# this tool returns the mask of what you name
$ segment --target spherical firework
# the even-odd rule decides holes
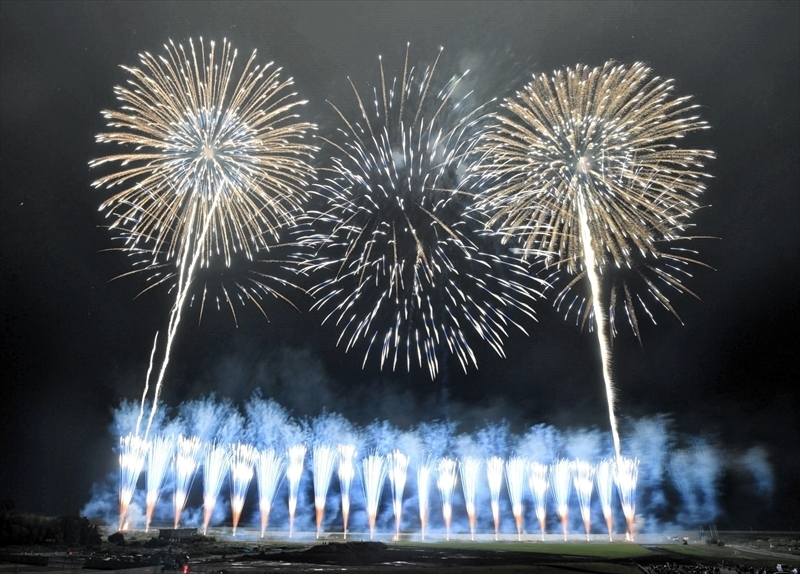
[[[488,129],[479,147],[482,155],[474,171],[489,187],[479,206],[490,213],[490,223],[509,239],[517,240],[521,255],[547,253],[545,267],[555,275],[564,272],[570,279],[555,299],[555,304],[577,312],[582,321],[591,320],[599,336],[617,454],[620,450],[613,413],[608,344],[609,331],[615,333],[615,311],[620,305],[637,337],[641,337],[636,306],[652,318],[647,299],[654,300],[677,316],[669,300],[670,291],[691,293],[681,280],[688,276],[687,265],[697,262],[690,251],[670,247],[677,239],[687,239],[688,219],[699,207],[698,198],[704,190],[705,162],[715,156],[711,151],[679,148],[674,142],[688,133],[709,127],[692,112],[697,106],[687,104],[688,97],[673,98],[673,82],[650,77],[650,70],[640,62],[629,67],[609,62],[599,69],[582,66],[536,77],[520,92],[504,101],[505,111],[495,115],[495,125]],[[591,297],[587,300],[569,295],[584,278],[589,278]],[[634,291],[633,278],[644,284],[644,298]]]
[[[437,59],[431,67],[420,70],[409,66],[407,50],[402,79],[387,85],[382,64],[380,86],[374,89],[372,108],[353,85],[361,116],[353,120],[333,105],[342,124],[337,137],[325,138],[331,157],[315,190],[326,206],[320,211],[307,211],[310,230],[301,240],[313,253],[306,270],[318,280],[310,292],[317,300],[314,307],[327,312],[325,319],[335,321],[348,350],[361,343],[367,346],[364,363],[375,348],[382,366],[387,362],[410,369],[413,361],[436,377],[443,349],[456,355],[464,369],[477,362],[472,347],[477,336],[485,340],[500,354],[509,326],[518,325],[513,317],[518,311],[532,317],[531,301],[539,294],[524,266],[492,254],[484,239],[470,232],[471,222],[464,212],[474,194],[461,184],[467,171],[467,158],[480,109],[464,114],[463,75],[437,84]]]

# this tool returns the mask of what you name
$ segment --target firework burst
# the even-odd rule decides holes
[[[514,238],[523,257],[547,253],[545,267],[555,275],[564,273],[570,278],[554,302],[567,316],[574,310],[582,323],[589,321],[598,335],[615,449],[620,456],[610,364],[610,337],[616,333],[615,315],[620,307],[640,341],[638,314],[643,312],[652,318],[653,302],[677,315],[668,298],[674,292],[692,293],[682,281],[689,276],[688,265],[698,262],[691,251],[673,248],[676,240],[687,239],[688,219],[700,206],[698,199],[704,190],[705,163],[715,156],[711,151],[679,148],[674,141],[691,132],[708,128],[684,97],[674,98],[672,81],[649,77],[651,70],[639,62],[629,67],[609,62],[599,69],[582,66],[536,77],[515,97],[507,98],[479,147],[483,158],[475,165],[478,176],[488,182],[488,190],[479,207],[491,213],[489,222],[508,239]],[[571,295],[584,278],[589,280],[591,296]],[[641,296],[631,283],[634,279],[644,285]]]
[[[361,115],[353,120],[333,105],[342,125],[336,138],[324,138],[332,157],[314,191],[326,204],[322,211],[309,211],[305,217],[310,230],[299,241],[312,251],[306,271],[319,280],[310,292],[317,299],[314,308],[327,312],[323,322],[335,321],[347,351],[359,344],[366,345],[364,364],[373,350],[380,356],[380,365],[410,369],[413,362],[436,377],[444,350],[456,355],[464,369],[477,363],[472,347],[477,338],[483,339],[502,356],[502,343],[512,325],[523,329],[513,318],[518,312],[533,317],[530,303],[540,294],[523,264],[492,255],[483,247],[485,238],[469,232],[472,223],[464,214],[474,194],[462,186],[472,140],[481,110],[463,113],[467,97],[463,75],[442,83],[437,80],[438,55],[431,68],[409,68],[407,52],[401,81],[386,82],[381,59],[380,69],[381,81],[367,99],[352,85]]]
[[[119,189],[100,206],[123,243],[121,249],[144,258],[143,271],[153,278],[153,285],[170,281],[176,288],[161,366],[157,375],[148,432],[158,405],[159,394],[182,309],[197,272],[220,259],[228,269],[237,254],[251,260],[257,253],[270,249],[281,227],[294,221],[294,214],[306,198],[303,186],[313,171],[306,161],[315,148],[303,142],[304,133],[315,126],[297,121],[295,108],[304,103],[287,91],[293,81],[281,79],[278,68],[256,65],[254,51],[237,80],[234,74],[237,52],[224,40],[220,52],[213,41],[206,46],[201,39],[197,46],[190,40],[188,50],[169,41],[165,56],[139,55],[143,68],[123,68],[132,76],[125,85],[114,89],[121,108],[103,112],[112,131],[97,136],[98,142],[122,144],[127,150],[89,162],[91,167],[118,163],[118,170],[92,183],[97,188]],[[239,298],[254,302],[262,311],[261,296],[276,293],[263,275],[247,285],[237,284]]]

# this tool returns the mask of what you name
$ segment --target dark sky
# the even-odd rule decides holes
[[[636,417],[668,412],[680,432],[712,437],[727,449],[767,448],[777,480],[774,497],[748,515],[732,486],[722,483],[720,525],[747,528],[750,517],[763,527],[800,528],[800,429],[798,425],[798,278],[800,247],[798,68],[800,19],[798,2],[767,2],[359,3],[1,2],[2,157],[0,199],[2,210],[2,379],[0,395],[0,499],[14,499],[19,509],[54,514],[78,511],[88,499],[91,485],[114,469],[111,411],[121,400],[139,397],[154,332],[165,326],[171,298],[161,291],[134,299],[143,286],[138,277],[109,281],[129,269],[121,253],[102,251],[111,245],[98,207],[105,194],[92,188],[88,161],[109,152],[93,139],[105,127],[100,111],[116,105],[112,88],[127,79],[119,64],[137,65],[139,52],[162,53],[166,40],[229,39],[244,56],[258,48],[260,62],[274,60],[295,78],[297,91],[310,101],[304,116],[327,130],[335,121],[325,100],[353,106],[347,75],[360,85],[376,81],[378,54],[393,73],[399,73],[406,42],[411,42],[411,59],[429,64],[443,45],[442,66],[455,72],[470,68],[470,80],[479,98],[504,97],[521,87],[529,75],[581,63],[645,61],[660,76],[676,79],[677,94],[692,94],[712,128],[692,141],[717,153],[702,210],[695,218],[697,234],[718,238],[698,242],[702,260],[716,270],[697,269],[690,287],[703,301],[681,296],[675,302],[685,325],[664,314],[643,332],[643,347],[625,331],[613,347],[621,416]],[[238,402],[264,383],[266,370],[283,372],[283,383],[267,387],[299,415],[316,414],[325,401],[361,421],[386,416],[411,425],[409,403],[421,417],[434,416],[444,397],[465,417],[493,419],[505,416],[524,426],[546,421],[563,428],[607,423],[595,337],[565,322],[544,302],[530,336],[514,335],[507,344],[505,361],[484,348],[476,349],[481,370],[463,375],[451,361],[446,379],[432,383],[422,370],[406,375],[380,374],[374,364],[361,371],[361,353],[346,354],[335,348],[336,331],[319,326],[320,317],[277,304],[269,308],[270,323],[253,308],[240,311],[238,329],[224,312],[185,322],[169,372],[165,401],[169,406],[212,389]],[[391,402],[404,396],[405,409]]]

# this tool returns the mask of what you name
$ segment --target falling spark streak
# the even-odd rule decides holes
[[[482,462],[479,458],[467,456],[459,461],[459,469],[461,478],[461,482],[470,526],[471,540],[474,540],[476,520],[476,507],[477,483],[480,472]]]
[[[286,472],[286,476],[289,483],[289,496],[288,500],[289,518],[289,537],[291,538],[293,534],[293,526],[297,504],[300,479],[303,471],[306,452],[306,446],[302,444],[291,446],[288,450],[288,458],[289,460]]]
[[[515,519],[518,535],[518,540],[521,540],[521,536],[523,524],[523,507],[524,485],[525,472],[527,461],[523,458],[514,456],[506,462],[506,481],[512,508],[512,512]]]
[[[446,540],[449,540],[452,515],[452,495],[455,488],[457,477],[457,464],[456,460],[444,457],[439,461],[437,470],[438,474],[438,488],[440,492],[442,500],[442,510],[446,528]]]
[[[595,466],[588,462],[578,459],[573,462],[573,484],[578,497],[581,515],[584,523],[587,541],[589,541],[589,537],[591,522],[591,497],[594,486]]]
[[[350,506],[350,494],[352,482],[355,475],[355,468],[354,461],[356,453],[355,445],[350,444],[338,446],[339,461],[338,474],[340,487],[343,522],[343,535],[345,540],[347,537],[347,531]]]
[[[635,506],[636,490],[638,478],[639,458],[616,457],[615,462],[615,479],[618,493],[627,525],[626,539],[632,541],[633,539],[633,525],[635,518]]]
[[[609,536],[609,541],[613,541],[612,532],[613,534],[613,515],[611,503],[612,496],[615,479],[614,477],[615,469],[614,461],[610,459],[604,459],[598,463],[595,477],[597,485],[598,496],[600,500],[603,514],[605,519]]]
[[[389,476],[392,492],[393,504],[393,508],[395,519],[395,540],[400,540],[400,529],[402,512],[403,496],[407,475],[407,470],[410,458],[398,450],[395,450],[387,456],[387,460],[389,471]]]
[[[550,466],[537,462],[531,462],[528,469],[529,481],[529,487],[533,495],[536,511],[536,515],[539,522],[541,536],[541,540],[544,541],[544,537],[546,525],[546,496],[548,485],[548,477],[550,470]]]
[[[494,523],[495,540],[498,540],[500,519],[499,498],[503,480],[503,474],[504,462],[502,458],[498,457],[492,457],[487,460],[487,476],[491,497],[491,506]]]
[[[179,525],[181,514],[185,506],[190,488],[198,465],[198,459],[202,444],[198,436],[186,437],[178,435],[177,446],[174,462],[175,490],[174,492],[173,503],[175,515],[174,528],[177,529]]]
[[[350,120],[338,107],[331,105],[343,124],[338,139],[325,139],[332,157],[314,191],[326,204],[321,211],[309,211],[303,218],[309,229],[298,241],[313,253],[305,267],[310,276],[320,278],[310,292],[317,300],[313,308],[326,312],[322,322],[335,322],[346,351],[361,345],[365,346],[364,365],[372,352],[379,356],[380,366],[410,370],[414,362],[434,379],[446,352],[455,355],[465,372],[470,365],[477,367],[472,345],[480,337],[502,356],[502,345],[512,326],[525,331],[513,316],[534,317],[532,304],[546,283],[532,277],[523,264],[513,258],[495,256],[479,234],[470,232],[474,219],[483,218],[482,212],[466,213],[465,206],[474,194],[463,177],[481,109],[463,115],[459,107],[469,94],[460,95],[464,76],[454,78],[440,90],[435,90],[437,61],[421,75],[409,64],[407,50],[403,77],[398,89],[388,89],[384,80],[374,92],[374,111],[351,82],[361,116]]]
[[[120,438],[119,455],[120,472],[119,477],[119,531],[126,530],[125,517],[136,487],[137,482],[145,463],[150,443],[133,434]]]
[[[570,460],[560,459],[552,466],[551,477],[551,485],[556,506],[557,513],[561,522],[565,542],[567,539],[568,515],[568,507],[572,484],[571,477],[571,464]]]
[[[268,524],[270,512],[272,508],[274,497],[276,492],[285,467],[285,457],[282,455],[277,455],[275,450],[273,448],[258,451],[255,464],[259,493],[259,505],[261,520],[261,536],[263,539]]]
[[[144,53],[139,56],[144,69],[123,67],[133,76],[128,87],[115,87],[116,98],[123,103],[120,109],[102,112],[113,132],[99,134],[96,141],[130,146],[128,151],[90,161],[90,167],[119,163],[119,170],[92,183],[97,188],[123,187],[99,206],[111,220],[109,227],[125,241],[122,250],[145,258],[144,272],[157,275],[165,265],[176,269],[157,279],[154,285],[175,279],[177,287],[169,321],[145,437],[149,434],[158,406],[166,369],[186,298],[192,286],[198,265],[207,269],[213,260],[222,259],[229,269],[235,253],[249,260],[269,247],[281,227],[294,222],[294,213],[306,199],[305,182],[315,173],[305,160],[316,150],[301,140],[314,125],[297,122],[294,108],[304,103],[285,91],[294,82],[279,79],[279,70],[254,64],[256,52],[248,60],[239,80],[232,81],[236,52],[227,41],[223,41],[221,58],[217,61],[214,41],[208,53],[201,38],[198,51],[191,39],[188,51],[170,41],[165,58]],[[143,400],[149,389],[152,355]],[[254,282],[269,293],[263,282]]]
[[[229,449],[226,445],[218,444],[214,444],[206,447],[205,457],[203,467],[203,481],[204,485],[203,502],[204,511],[203,530],[203,534],[206,535],[207,531],[225,475],[228,469],[230,461],[230,453]]]
[[[523,260],[546,252],[544,265],[552,280],[563,271],[571,278],[553,302],[559,310],[583,278],[588,278],[592,292],[588,306],[579,295],[568,306],[567,317],[574,307],[579,312],[576,320],[597,330],[616,456],[621,456],[614,405],[609,336],[616,335],[615,312],[620,304],[636,337],[641,340],[636,304],[653,320],[648,304],[631,287],[630,278],[642,282],[644,292],[680,320],[667,295],[670,290],[694,295],[682,282],[689,264],[701,264],[683,250],[663,247],[680,239],[688,239],[689,219],[700,206],[698,198],[704,191],[705,163],[715,157],[712,151],[679,148],[673,141],[710,126],[693,114],[696,106],[687,104],[689,97],[673,98],[673,82],[650,77],[651,70],[641,63],[626,66],[608,62],[601,69],[582,66],[536,77],[520,92],[504,101],[505,111],[494,115],[495,125],[488,128],[476,149],[482,156],[470,169],[488,188],[476,207],[488,214],[489,222],[506,240],[518,240]],[[601,280],[612,287],[606,294],[601,290]]]
[[[313,477],[315,499],[316,531],[316,537],[319,538],[321,531],[326,500],[331,478],[337,458],[337,450],[331,446],[325,445],[314,446],[312,453]]]
[[[433,458],[429,456],[424,462],[418,465],[417,472],[417,491],[419,507],[419,513],[421,525],[421,538],[425,541],[425,532],[428,519],[429,509],[429,503],[430,481],[433,469],[436,465]]]
[[[154,509],[159,497],[160,491],[162,487],[173,456],[175,443],[172,437],[160,436],[151,440],[149,445],[147,459],[146,490],[146,509],[145,532],[149,532],[149,527]]]
[[[256,457],[256,451],[252,446],[245,444],[240,443],[230,446],[230,455],[231,495],[232,521],[233,525],[232,534],[234,537],[244,504],[247,492],[254,473],[253,467]]]
[[[363,485],[370,530],[370,539],[373,538],[376,519],[380,501],[387,473],[387,462],[385,457],[377,453],[372,453],[362,460],[362,469]]]

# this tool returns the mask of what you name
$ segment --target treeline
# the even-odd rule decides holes
[[[16,512],[12,501],[0,501],[0,546],[44,544],[84,545],[100,544],[102,539],[97,526],[91,524],[87,518],[75,516],[50,517]]]

